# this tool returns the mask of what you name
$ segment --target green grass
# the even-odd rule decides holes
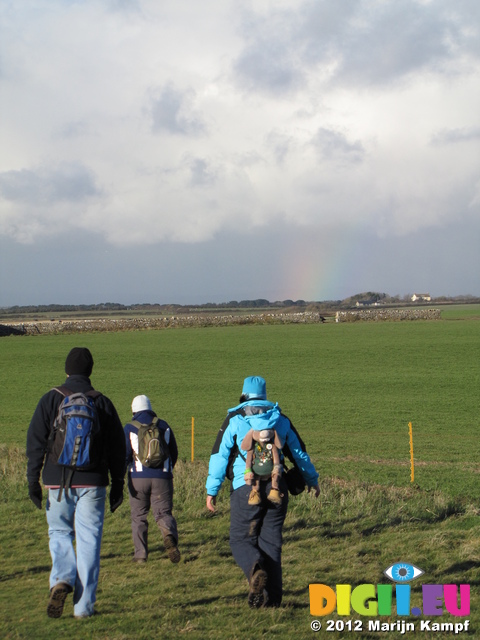
[[[237,404],[244,376],[255,374],[266,376],[269,397],[277,401],[300,431],[321,474],[343,477],[406,486],[410,483],[408,423],[413,425],[416,482],[424,489],[438,488],[454,496],[461,492],[473,498],[480,497],[478,478],[477,398],[480,373],[477,322],[421,322],[409,323],[258,326],[186,329],[65,336],[11,337],[0,340],[2,363],[0,382],[5,399],[1,406],[2,443],[23,446],[29,421],[40,396],[53,386],[64,381],[63,362],[71,346],[84,345],[91,349],[95,362],[92,382],[113,400],[124,423],[130,418],[131,398],[142,392],[150,396],[156,410],[173,426],[183,459],[191,459],[191,418],[195,418],[195,460],[208,460],[214,438],[227,410]]]
[[[448,305],[440,307],[441,309],[441,315],[443,319],[452,320],[465,319],[469,319],[476,320],[480,319],[480,305],[476,304],[458,304],[456,305]]]
[[[206,474],[206,463],[180,463],[176,472],[175,514],[179,525],[182,560],[178,565],[171,565],[164,552],[160,535],[151,519],[150,556],[147,565],[138,566],[131,563],[132,550],[128,504],[124,504],[115,514],[106,516],[97,607],[99,614],[89,621],[73,620],[71,598],[60,620],[49,620],[45,615],[50,564],[45,516],[29,502],[21,472],[21,450],[11,450],[10,470],[3,479],[0,506],[1,521],[11,523],[1,529],[2,566],[0,574],[0,638],[68,639],[148,640],[152,637],[233,640],[253,637],[268,638],[311,638],[308,584],[319,582],[333,587],[337,584],[384,583],[383,571],[396,560],[409,561],[425,571],[429,583],[469,583],[472,587],[470,623],[474,632],[480,628],[478,583],[480,579],[480,550],[478,528],[478,511],[469,501],[450,499],[439,492],[427,492],[415,487],[398,488],[323,477],[319,501],[307,494],[292,498],[285,525],[283,562],[285,591],[283,608],[250,613],[246,603],[247,583],[231,556],[228,544],[229,509],[227,491],[220,496],[217,515],[211,516],[204,508],[203,482]],[[421,605],[421,581],[412,587],[412,607]],[[379,636],[366,633],[355,634],[355,638],[370,638]],[[329,633],[327,637],[340,638],[346,634]],[[435,634],[440,639],[449,634]]]
[[[478,531],[479,470],[478,419],[478,322],[467,316],[464,321],[304,326],[260,326],[190,329],[77,336],[8,337],[0,340],[2,390],[0,452],[0,545],[2,561],[0,572],[0,638],[88,638],[118,640],[158,637],[181,638],[311,637],[308,583],[384,583],[383,571],[396,560],[409,561],[425,571],[425,582],[472,584],[471,626],[479,632],[480,537]],[[128,503],[106,519],[98,607],[100,615],[81,624],[71,618],[71,601],[60,621],[47,620],[45,612],[50,564],[45,516],[26,498],[24,443],[29,421],[39,397],[52,386],[62,383],[65,354],[73,345],[89,346],[96,362],[92,382],[114,401],[123,422],[129,418],[131,397],[147,392],[158,411],[174,428],[182,457],[175,475],[175,509],[181,537],[182,562],[177,567],[168,561],[152,521],[152,560],[144,567],[133,566]],[[204,484],[210,450],[227,408],[237,404],[243,378],[254,373],[266,376],[269,398],[277,400],[299,429],[321,477],[321,501],[306,494],[292,499],[285,527],[284,562],[285,606],[277,611],[259,611],[253,620],[245,602],[246,582],[232,559],[228,544],[228,486],[221,494],[217,516],[206,513]],[[410,483],[409,420],[414,425],[415,483]],[[195,416],[195,463],[190,462],[191,416]],[[420,580],[413,587],[412,606],[418,604]],[[350,634],[356,638],[384,637],[377,633]],[[337,638],[350,636],[333,632],[326,637]],[[432,638],[450,637],[437,633]]]

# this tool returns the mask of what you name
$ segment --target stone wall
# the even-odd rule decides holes
[[[299,313],[269,313],[238,315],[200,315],[161,317],[144,317],[128,319],[114,318],[103,318],[79,320],[65,320],[12,323],[0,325],[0,336],[15,335],[63,334],[82,333],[151,330],[190,327],[203,327],[237,325],[268,324],[313,324],[325,322],[325,317],[316,311]],[[439,309],[378,309],[372,310],[346,311],[337,312],[335,322],[426,320],[440,319],[441,313]]]
[[[341,311],[336,313],[335,322],[356,322],[360,321],[364,322],[395,321],[434,320],[438,320],[442,317],[440,309],[417,309],[413,308],[403,309],[380,309],[376,308],[375,310]]]
[[[307,312],[303,313],[270,313],[239,315],[207,316],[196,315],[184,316],[136,318],[130,319],[106,318],[79,320],[46,321],[19,323],[11,323],[7,325],[0,325],[0,335],[27,335],[108,332],[166,329],[181,327],[200,327],[257,324],[289,324],[294,323],[311,324],[325,322],[324,316],[317,312]]]

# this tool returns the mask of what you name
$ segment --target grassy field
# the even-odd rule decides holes
[[[307,585],[315,582],[361,584],[386,582],[382,572],[396,560],[408,561],[425,571],[425,583],[470,583],[472,590],[471,634],[480,633],[478,586],[480,582],[478,392],[480,375],[478,310],[470,306],[435,322],[227,327],[76,336],[9,337],[1,339],[1,446],[0,509],[1,527],[0,628],[1,638],[107,638],[113,640],[159,637],[179,638],[310,637],[351,637],[345,632],[311,632]],[[45,517],[26,498],[24,443],[30,417],[41,394],[63,381],[64,357],[72,346],[89,346],[96,361],[91,381],[114,401],[123,422],[129,420],[131,398],[140,392],[149,395],[159,414],[171,424],[178,440],[181,460],[176,471],[176,512],[181,536],[182,561],[179,566],[170,565],[152,525],[152,562],[140,568],[132,565],[128,504],[106,519],[97,617],[82,624],[72,619],[70,606],[58,622],[45,617],[50,562]],[[285,601],[281,610],[256,612],[254,621],[245,601],[246,583],[230,555],[228,544],[228,486],[223,490],[217,515],[211,516],[205,511],[205,480],[210,450],[227,408],[237,405],[244,376],[255,374],[266,377],[269,398],[277,401],[299,429],[320,475],[322,493],[319,502],[307,494],[292,499],[285,529],[284,561]],[[415,482],[410,481],[409,421],[414,426]],[[349,634],[355,638],[400,637],[368,631],[365,617],[363,632]],[[195,461],[191,462],[191,417],[195,417]],[[450,637],[449,633],[418,632],[421,637]],[[419,596],[420,583],[413,587],[412,607]]]

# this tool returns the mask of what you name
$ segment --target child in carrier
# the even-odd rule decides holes
[[[248,505],[257,505],[261,503],[260,486],[260,481],[272,480],[272,486],[266,499],[275,504],[281,504],[283,497],[279,488],[279,484],[283,469],[280,459],[280,452],[284,444],[274,429],[266,429],[259,431],[251,429],[243,439],[241,446],[242,450],[247,451],[246,466],[244,478],[247,485],[252,486],[248,501]]]

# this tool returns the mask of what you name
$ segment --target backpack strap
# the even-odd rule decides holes
[[[76,392],[72,390],[68,387],[64,385],[57,387],[55,387],[52,389],[60,393],[65,397],[73,394],[74,393],[83,393],[85,395],[94,399],[102,395],[100,391],[93,389],[86,392]]]
[[[58,392],[65,397],[66,396],[70,395],[72,392],[68,387],[61,385],[63,386],[55,387],[52,389]]]
[[[131,420],[130,423],[131,425],[137,427],[135,428],[139,428],[143,426],[157,426],[159,422],[159,417],[155,416],[150,423],[141,423],[140,421],[136,420]]]
[[[69,469],[68,479],[65,477],[66,473],[65,472],[65,467],[62,467],[62,478],[58,495],[57,502],[60,502],[64,488],[65,488],[65,496],[68,497],[68,490],[71,486],[71,483],[73,474],[73,470]]]

